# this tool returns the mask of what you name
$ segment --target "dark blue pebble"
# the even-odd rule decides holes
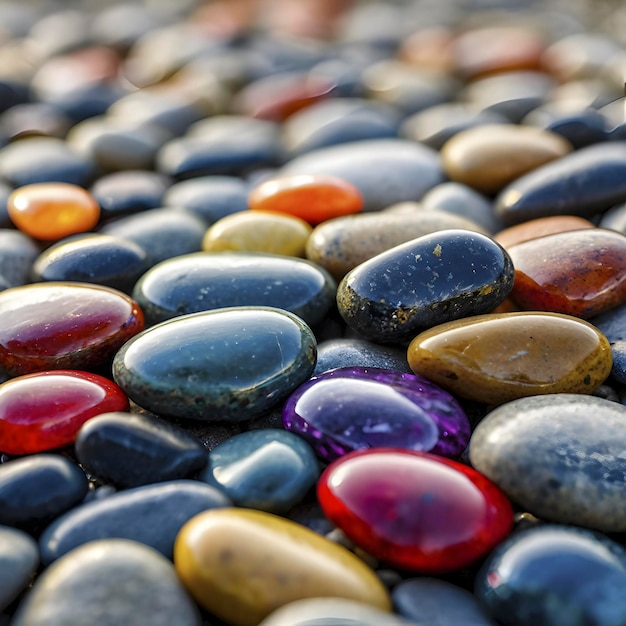
[[[284,430],[274,429],[262,429],[238,434],[217,446],[209,453],[207,467],[199,474],[199,479],[221,490],[238,506],[262,510],[273,513],[284,513],[300,502],[315,484],[319,476],[320,467],[313,449],[300,437]]]
[[[613,364],[611,373],[611,377],[620,383],[626,384],[626,302],[594,318],[590,321],[606,336],[610,343],[613,356]]]
[[[335,301],[336,287],[334,279],[322,268],[306,260],[271,254],[247,252],[205,252],[181,256],[162,262],[144,274],[135,287],[132,297],[141,305],[148,326],[185,314],[236,306],[270,306],[290,311],[300,317],[310,326],[321,322]]]
[[[13,190],[13,188],[9,185],[4,182],[0,181],[0,228],[14,228],[14,227],[8,213],[7,201]]]
[[[83,468],[96,478],[120,488],[127,488],[189,477],[197,472],[206,465],[206,452],[199,440],[180,428],[154,417],[121,412],[113,412],[99,415],[89,420],[81,427],[75,442],[76,455]]]
[[[68,118],[73,122],[77,123],[92,117],[102,115],[125,93],[119,85],[102,82],[90,82],[74,88],[39,94],[41,101],[54,105]]]
[[[82,501],[88,490],[88,481],[83,471],[73,462],[65,457],[44,453],[26,457],[13,459],[0,465],[0,524],[19,527],[29,530],[38,528],[50,522]]]
[[[20,286],[30,282],[30,273],[31,267],[40,252],[39,248],[30,237],[16,230],[10,229],[0,229],[0,275],[6,282],[10,286]]]
[[[523,124],[534,126],[558,134],[570,142],[575,150],[608,140],[606,119],[597,110],[589,108],[578,112],[563,112],[545,105],[533,111],[523,120]]]
[[[24,532],[14,528],[0,526],[0,610],[7,608],[26,587],[30,584],[39,564],[39,550],[37,542],[29,535]]]
[[[626,623],[626,551],[617,543],[598,533],[569,526],[542,525],[516,533],[495,548],[476,577],[476,594],[496,620],[508,626],[554,626],[560,624],[571,626],[613,626]]]
[[[231,506],[231,501],[220,491],[202,482],[190,480],[176,480],[136,488],[119,492],[101,500],[95,500],[74,509],[56,520],[44,530],[39,539],[42,564],[47,565],[78,546],[96,539],[124,538],[148,545],[171,559],[175,537],[184,524],[196,514],[209,509]]]

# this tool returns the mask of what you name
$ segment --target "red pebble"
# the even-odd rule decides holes
[[[318,497],[325,515],[360,548],[392,566],[406,570],[427,573],[444,573],[464,568],[487,554],[510,533],[513,523],[513,509],[503,492],[479,472],[460,463],[432,454],[389,448],[349,453],[329,465],[318,482]]]
[[[89,419],[108,411],[129,411],[129,401],[123,391],[113,382],[99,375],[75,370],[57,370],[27,375],[12,379],[0,385],[0,450],[6,453],[18,455],[34,453],[57,448],[73,443],[80,428]]]

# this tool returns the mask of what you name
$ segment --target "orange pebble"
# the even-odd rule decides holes
[[[90,193],[76,185],[65,183],[38,183],[19,187],[9,197],[7,203],[8,214],[13,223],[19,230],[36,239],[54,241],[73,234],[89,231],[97,224],[100,216],[100,206]]]
[[[363,205],[363,199],[359,190],[352,184],[338,177],[323,175],[298,174],[286,176],[265,181],[251,191],[248,199],[249,209],[283,213],[298,217],[314,225],[332,218],[360,212]]]

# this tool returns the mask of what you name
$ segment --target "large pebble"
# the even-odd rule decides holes
[[[144,274],[135,287],[132,295],[144,312],[147,324],[152,325],[185,314],[237,306],[266,306],[284,309],[297,315],[311,326],[320,323],[334,304],[336,291],[335,282],[323,268],[304,260],[284,256],[260,253],[227,251],[223,252],[207,252],[180,256],[160,263]]]
[[[76,549],[47,569],[21,604],[12,624],[16,626],[112,626],[117,625],[142,626],[148,622],[152,626],[198,626],[202,623],[197,608],[181,584],[170,562],[155,551],[136,542],[120,539],[101,539]]]
[[[444,322],[491,311],[502,302],[513,286],[513,266],[507,253],[490,238],[479,233],[463,230],[444,230],[420,237],[386,251],[361,264],[347,274],[338,286],[337,301],[339,312],[350,327],[368,339],[381,342],[401,342],[410,340],[422,330]]]
[[[30,583],[36,572],[39,562],[39,550],[36,542],[30,535],[13,528],[0,526],[0,610],[7,608]]]
[[[502,488],[512,499],[534,515],[549,520],[612,532],[626,532],[626,495],[624,445],[626,438],[626,406],[597,397],[566,394],[552,394],[515,400],[494,410],[478,425],[471,438],[469,452],[471,463]]]
[[[190,519],[204,510],[228,506],[232,503],[224,494],[213,487],[198,481],[186,480],[175,480],[122,491],[101,499],[95,499],[71,510],[48,526],[41,535],[39,541],[42,562],[47,565],[78,546],[100,538],[122,538],[144,543],[171,559],[175,539],[181,527]]]
[[[496,548],[486,561],[476,580],[476,592],[480,600],[494,617],[507,626],[553,626],[559,624],[570,626],[615,626],[626,622],[626,597],[623,591],[626,584],[626,552],[622,546],[603,535],[573,527],[554,525],[541,525],[514,535]]]
[[[524,222],[499,231],[494,235],[494,239],[506,249],[514,245],[540,238],[549,235],[576,230],[593,228],[594,224],[588,220],[577,216],[563,215],[565,216],[553,216],[535,219]]]
[[[576,318],[560,314],[540,312],[515,312],[476,316],[439,325],[418,335],[410,344],[408,350],[408,361],[414,372],[426,377],[457,395],[489,404],[497,404],[525,396],[563,392],[590,394],[604,381],[610,372],[612,362],[610,345],[602,333],[590,324]]]
[[[311,330],[301,319],[286,311],[267,307],[236,307],[187,315],[164,322],[146,331],[127,343],[116,355],[113,365],[113,377],[137,404],[157,414],[207,421],[242,421],[259,415],[287,397],[294,388],[308,378],[314,368],[316,357],[316,340]]]
[[[337,597],[357,600],[384,611],[390,610],[390,600],[386,590],[375,574],[363,561],[347,550],[299,524],[264,512],[242,509],[225,509],[221,511],[208,511],[197,516],[184,526],[177,538],[174,553],[174,564],[180,577],[198,603],[227,623],[240,626],[255,626],[276,609],[294,600],[318,597]]]

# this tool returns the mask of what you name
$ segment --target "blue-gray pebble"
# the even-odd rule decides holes
[[[39,564],[39,551],[37,543],[31,536],[20,530],[0,525],[0,612],[8,607],[29,584],[34,576]]]
[[[5,228],[0,229],[0,276],[6,281],[7,285],[11,287],[24,285],[30,281],[30,272],[32,264],[39,254],[39,248],[30,237],[16,230]]]
[[[408,364],[405,350],[392,346],[385,346],[366,340],[346,338],[339,338],[324,341],[318,344],[318,359],[313,374],[316,375],[336,368],[353,366],[389,369],[411,374],[413,373]]]
[[[599,329],[606,337],[610,343],[613,357],[613,363],[611,373],[612,378],[622,384],[626,384],[626,302],[619,306],[608,311],[592,319],[591,323]]]

